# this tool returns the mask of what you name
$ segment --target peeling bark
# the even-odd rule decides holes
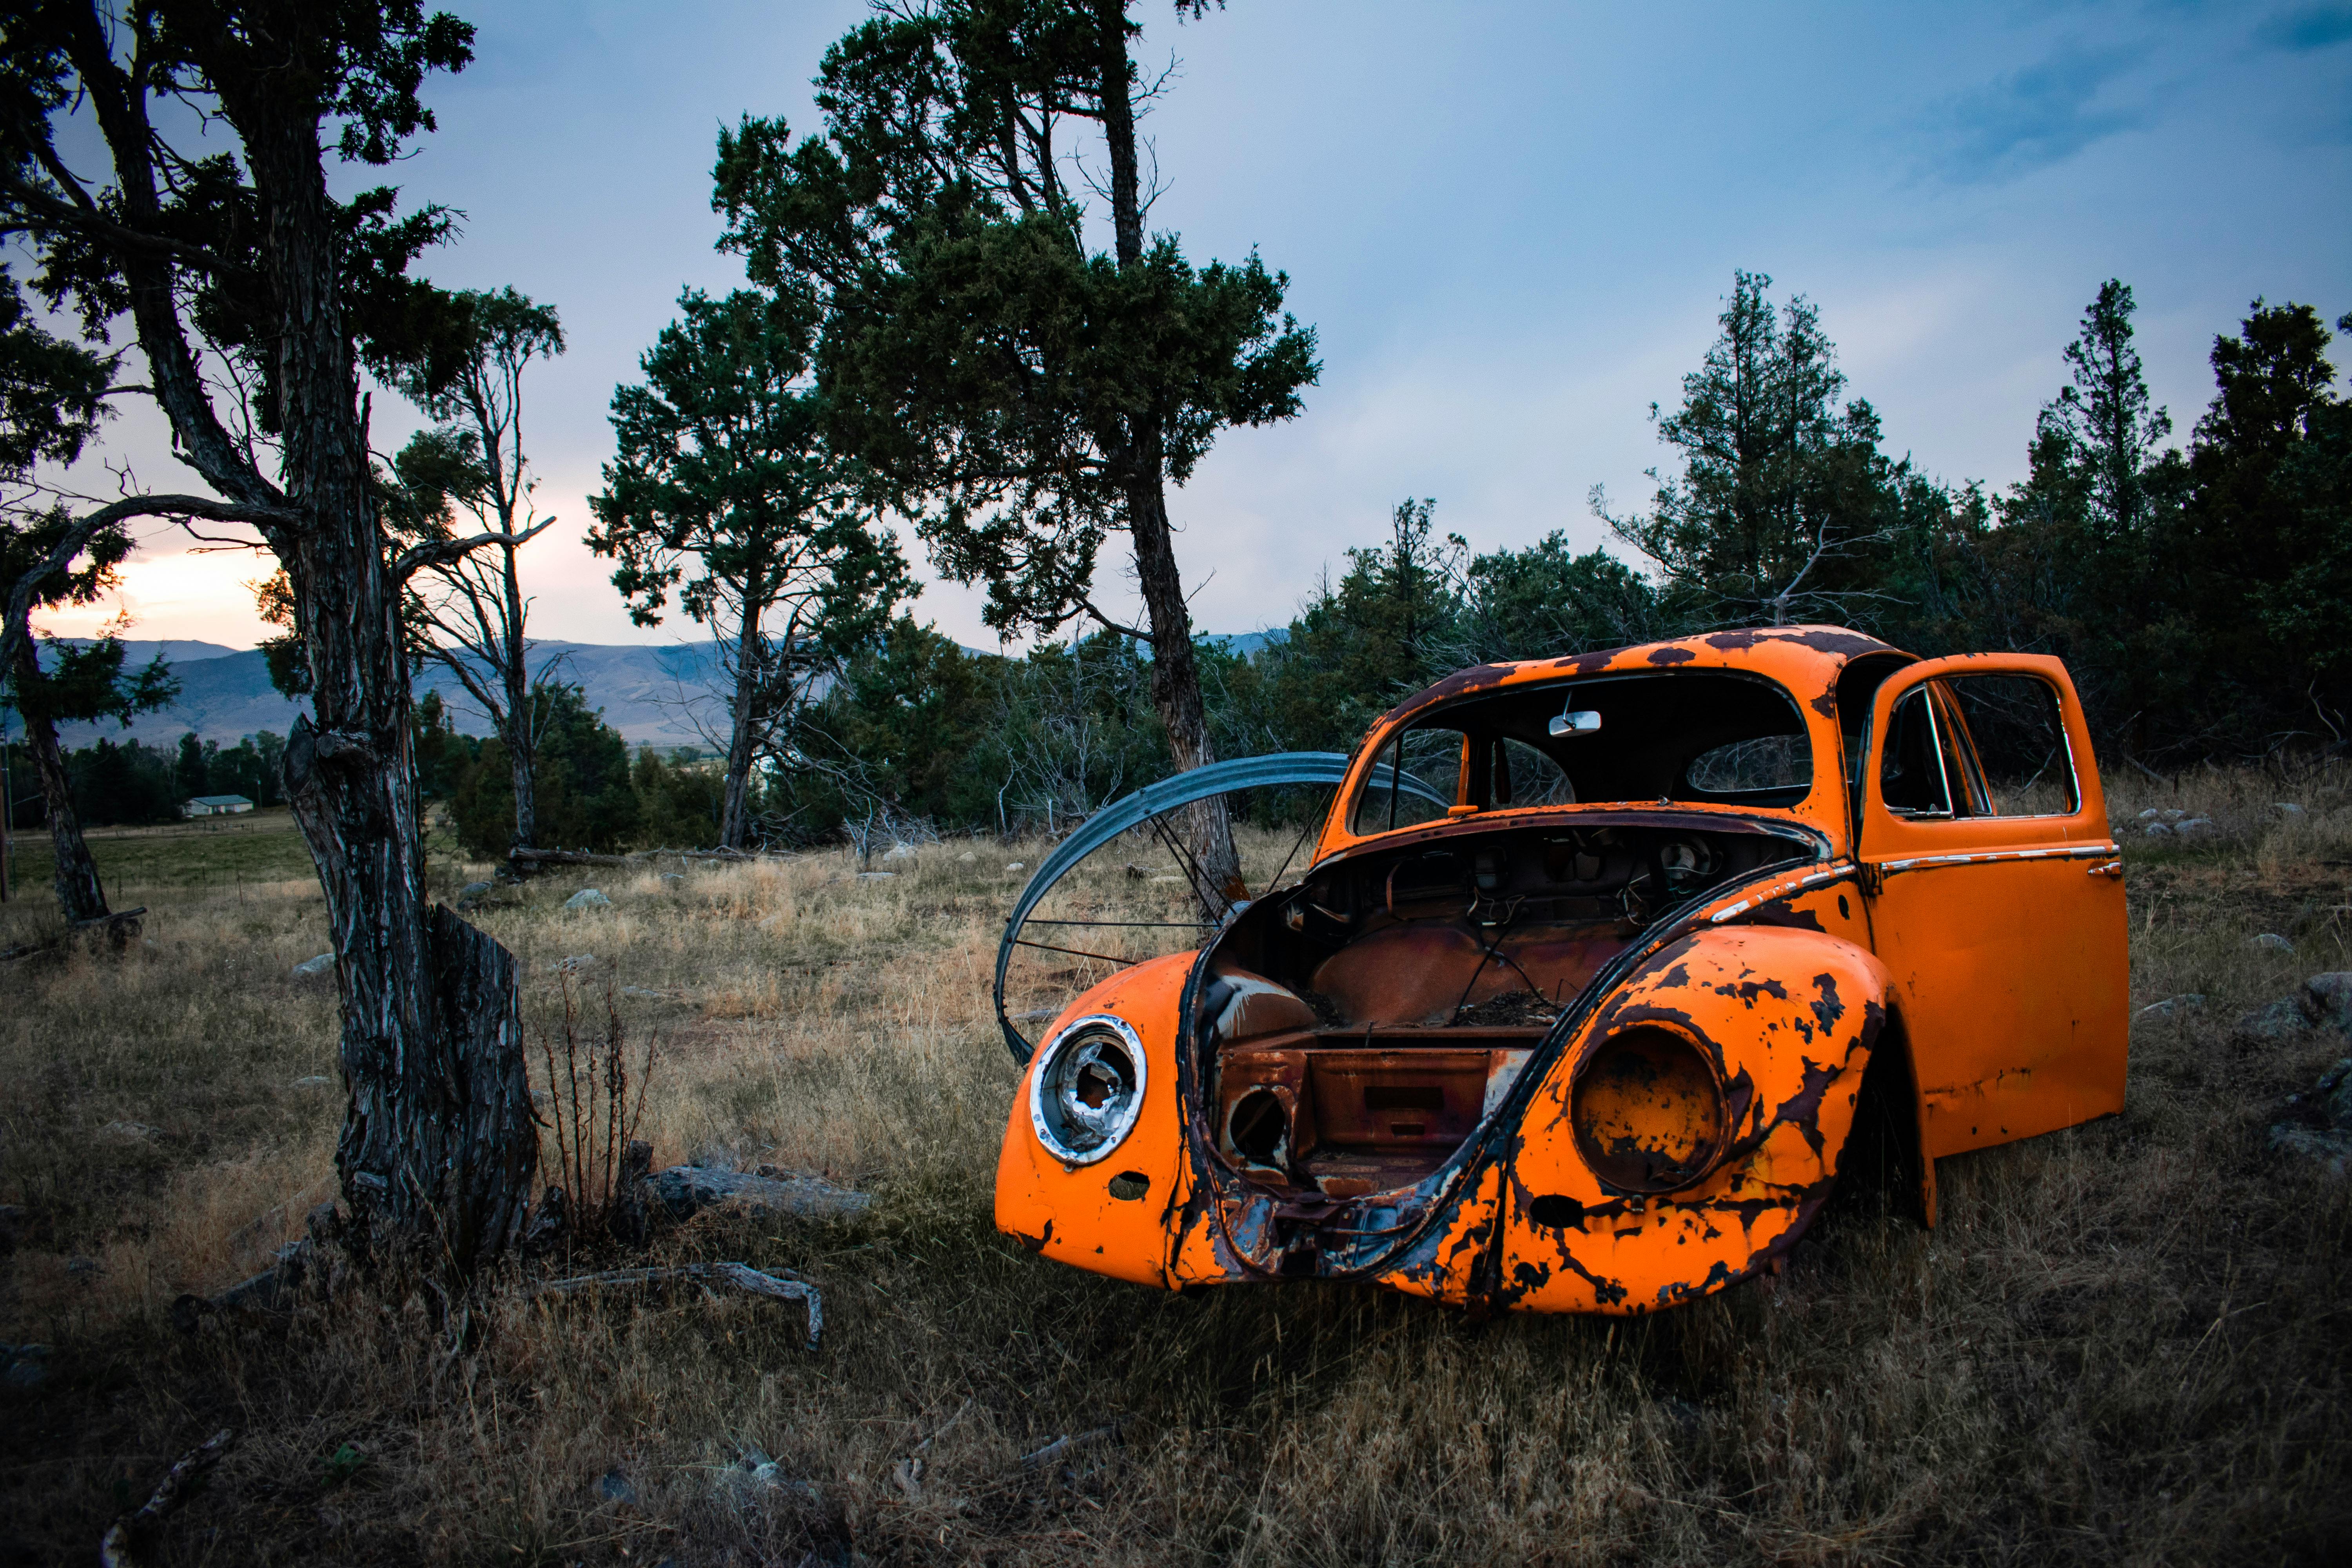
[[[523,1053],[515,963],[505,949],[442,906],[426,911],[405,723],[391,736],[393,758],[358,736],[317,728],[299,718],[286,754],[289,799],[319,866],[335,944],[343,1014],[341,1064],[352,1094],[335,1159],[346,1198],[364,1229],[379,1224],[424,1232],[462,1268],[511,1242],[527,1209],[538,1151]],[[404,686],[393,706],[405,710]]]

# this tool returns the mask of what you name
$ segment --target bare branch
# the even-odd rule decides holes
[[[240,506],[207,498],[181,495],[135,496],[100,508],[74,521],[48,555],[10,585],[5,623],[0,623],[0,669],[14,668],[19,645],[29,637],[28,620],[32,605],[44,586],[67,572],[74,559],[104,530],[131,518],[152,516],[264,524],[290,522],[296,514],[279,509]]]
[[[1080,598],[1079,605],[1081,609],[1106,628],[1129,637],[1139,640],[1147,646],[1155,646],[1156,640],[1152,633],[1112,620],[1088,598]]]
[[[558,520],[552,516],[518,532],[487,531],[469,536],[426,542],[404,552],[391,565],[394,580],[404,583],[419,570],[446,564],[481,547],[496,545],[519,547],[551,526]]]

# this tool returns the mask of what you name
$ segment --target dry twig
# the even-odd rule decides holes
[[[823,1324],[821,1297],[817,1288],[806,1282],[766,1273],[741,1263],[726,1261],[619,1269],[538,1283],[530,1288],[529,1294],[572,1294],[602,1287],[658,1284],[682,1279],[729,1284],[748,1292],[774,1299],[804,1302],[808,1314],[807,1347],[812,1350],[818,1348]]]
[[[172,1467],[147,1502],[134,1513],[121,1517],[108,1530],[100,1545],[100,1558],[103,1568],[131,1568],[138,1561],[141,1545],[167,1516],[184,1502],[190,1489],[215,1465],[234,1441],[235,1429],[224,1428],[197,1448],[189,1452]]]

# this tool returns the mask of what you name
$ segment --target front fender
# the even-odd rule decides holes
[[[1042,1038],[1048,1040],[1081,1016],[1113,1013],[1135,1029],[1147,1060],[1144,1101],[1133,1130],[1109,1155],[1089,1165],[1066,1166],[1039,1142],[1029,1115],[1030,1079],[1040,1064],[1034,1058],[1022,1069],[1001,1152],[995,1189],[994,1223],[1034,1252],[1082,1268],[1143,1284],[1167,1286],[1168,1235],[1185,1171],[1176,1062],[1180,994],[1196,953],[1184,952],[1140,963],[1110,977],[1074,1000]],[[1120,1177],[1143,1177],[1148,1184],[1139,1196],[1113,1196],[1109,1184]]]
[[[1876,958],[1858,945],[1819,932],[1781,927],[1728,926],[1702,930],[1666,945],[1624,980],[1553,1063],[1505,1149],[1497,1305],[1526,1309],[1631,1313],[1659,1310],[1752,1274],[1793,1241],[1828,1194],[1853,1119],[1865,1068],[1885,1021],[1889,980]],[[1724,1155],[1691,1187],[1648,1198],[1607,1188],[1579,1154],[1570,1112],[1576,1078],[1599,1047],[1618,1031],[1646,1023],[1666,1027],[1697,1044],[1715,1068],[1724,1101]]]

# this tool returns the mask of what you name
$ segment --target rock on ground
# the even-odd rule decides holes
[[[2352,971],[2324,973],[2311,976],[2305,984],[2299,999],[2305,1014],[2315,1026],[2331,1028],[2352,1037]]]
[[[863,1214],[873,1203],[869,1194],[840,1187],[814,1177],[771,1177],[698,1166],[677,1166],[662,1171],[653,1179],[656,1195],[673,1216],[682,1219],[703,1208],[736,1204],[753,1215],[779,1214],[814,1219],[850,1218]]]
[[[2278,1044],[2300,1038],[2310,1032],[2312,1026],[2299,1001],[2294,998],[2283,998],[2242,1016],[2236,1025],[2236,1033],[2242,1038],[2267,1044]]]
[[[2352,1132],[2331,1129],[2315,1129],[2287,1122],[2272,1126],[2268,1142],[2273,1152],[2295,1155],[2320,1163],[2329,1175],[2342,1179],[2352,1166]]]

